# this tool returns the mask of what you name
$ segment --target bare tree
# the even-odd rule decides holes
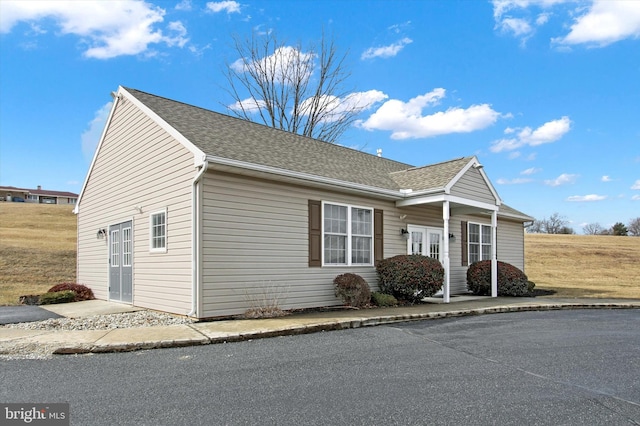
[[[344,88],[350,73],[345,68],[346,55],[340,56],[334,42],[323,34],[318,46],[312,45],[304,51],[301,45],[289,46],[282,42],[272,32],[263,36],[253,33],[250,39],[234,38],[234,48],[240,58],[227,66],[225,74],[229,84],[228,92],[234,98],[234,104],[226,106],[230,112],[240,118],[333,143],[341,136],[354,121],[359,113],[373,104],[367,96],[371,92],[353,93]],[[377,92],[380,101],[383,93]]]
[[[563,234],[575,234],[575,231],[571,228],[567,226],[569,222],[562,216],[556,212],[548,218],[544,218],[541,220],[536,220],[527,228],[527,232],[532,233]]]
[[[545,232],[549,234],[555,234],[568,233],[566,232],[562,232],[566,230],[568,222],[565,217],[556,212],[551,215],[548,219],[543,219],[544,227]]]
[[[637,218],[630,220],[629,224],[627,228],[630,235],[635,236],[640,236],[640,217],[637,217]]]
[[[597,235],[601,234],[604,229],[599,223],[591,223],[584,226],[583,229],[584,234],[589,235]]]

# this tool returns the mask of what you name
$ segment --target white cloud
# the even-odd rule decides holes
[[[206,8],[210,11],[216,13],[225,11],[227,14],[232,13],[240,13],[240,4],[235,1],[222,1],[220,2],[210,2],[206,3]]]
[[[385,58],[393,57],[397,55],[405,46],[413,42],[410,38],[405,37],[397,42],[387,46],[373,47],[369,48],[364,52],[362,53],[361,58],[363,60],[370,59],[378,57]]]
[[[520,173],[522,175],[530,175],[538,173],[542,171],[542,169],[533,167],[525,170]]]
[[[640,195],[635,195],[630,198],[635,201],[640,201]]]
[[[495,28],[507,32],[511,32],[514,36],[523,38],[530,37],[534,30],[529,17],[534,13],[539,12],[534,22],[537,27],[548,23],[553,8],[553,17],[564,21],[564,28],[569,28],[568,34],[553,38],[551,42],[564,46],[585,44],[591,46],[602,47],[624,39],[640,37],[640,2],[633,0],[586,0],[582,1],[572,0],[493,0]],[[564,3],[565,7],[556,7]]]
[[[594,0],[591,6],[586,13],[576,19],[569,32],[566,36],[553,39],[552,41],[564,45],[589,44],[587,45],[602,47],[627,38],[640,38],[640,2],[628,0]]]
[[[612,182],[613,180],[610,176],[606,175],[603,175],[601,179],[602,182]]]
[[[192,1],[190,0],[181,0],[175,7],[176,10],[187,11],[191,11],[193,7],[192,5]]]
[[[561,174],[561,175],[554,179],[550,180],[546,180],[543,182],[547,185],[555,187],[567,184],[571,184],[575,182],[578,176],[577,174]]]
[[[531,182],[534,180],[527,178],[518,178],[510,179],[499,178],[496,182],[499,184],[503,185],[516,184],[522,184]]]
[[[249,113],[253,113],[265,107],[266,103],[262,100],[256,100],[252,98],[248,98],[246,99],[227,106],[230,109],[236,111],[245,111]]]
[[[504,32],[510,32],[517,37],[525,35],[530,34],[533,30],[530,24],[526,20],[517,18],[506,18],[501,21],[500,25]]]
[[[638,180],[636,180],[634,184],[631,187],[632,190],[640,190],[640,179]]]
[[[65,35],[70,34],[80,37],[85,47],[84,56],[91,58],[106,59],[124,55],[135,55],[147,51],[150,45],[164,43],[170,46],[184,46],[187,40],[185,27],[180,28],[174,23],[169,24],[169,30],[178,33],[167,37],[156,26],[164,20],[165,10],[145,2],[128,0],[117,2],[97,1],[0,1],[0,33],[9,33],[18,22],[28,22],[33,27],[36,22],[50,18],[58,28],[56,34]]]
[[[567,115],[557,120],[553,120],[546,123],[534,130],[529,127],[525,127],[518,132],[514,138],[507,138],[498,140],[493,142],[490,150],[496,153],[514,150],[526,145],[531,146],[536,146],[557,141],[569,131],[571,127],[571,121]],[[507,128],[504,133],[510,134],[514,133],[515,129]]]
[[[337,120],[342,117],[345,112],[354,111],[361,112],[371,108],[376,104],[389,97],[381,91],[374,90],[352,93],[342,98],[331,96],[324,96],[319,100],[320,108],[325,112],[321,118],[325,122],[332,122]],[[249,113],[255,113],[260,109],[265,107],[266,103],[262,100],[257,101],[252,98],[248,98],[244,100],[228,106],[228,108],[237,111],[243,110]],[[302,116],[309,114],[314,100],[310,98],[302,102],[300,106]]]
[[[567,197],[569,198],[565,199],[570,202],[584,202],[601,201],[607,199],[607,196],[594,194],[588,194],[590,195],[578,196],[579,195]]]
[[[405,102],[395,99],[387,101],[365,121],[357,123],[360,127],[369,130],[387,130],[392,132],[391,139],[424,138],[453,133],[466,133],[485,128],[495,123],[500,114],[492,109],[488,104],[474,105],[467,108],[455,107],[429,115],[423,115],[423,109],[429,106],[437,105],[445,95],[445,89],[439,88]]]
[[[262,76],[265,72],[259,70],[269,70],[265,73],[271,73],[271,70],[277,70],[273,77],[278,84],[284,84],[287,82],[286,75],[286,70],[293,68],[298,69],[303,68],[299,64],[307,64],[310,66],[305,70],[309,75],[314,71],[312,66],[314,55],[310,53],[305,53],[291,46],[284,46],[275,50],[273,54],[262,58],[253,62],[247,62],[246,59],[240,58],[230,65],[233,70],[240,73],[245,72],[252,72]]]
[[[537,26],[540,26],[545,24],[548,22],[550,15],[549,13],[542,13],[538,15],[535,22]]]
[[[112,106],[112,102],[108,102],[95,112],[94,118],[88,123],[88,127],[81,135],[81,146],[83,155],[88,164],[90,163],[93,157],[107,120]]]

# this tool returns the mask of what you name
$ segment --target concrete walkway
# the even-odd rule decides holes
[[[576,299],[547,297],[529,298],[511,298],[465,297],[455,297],[450,304],[438,303],[439,299],[431,299],[431,303],[405,307],[352,310],[340,310],[327,312],[295,314],[279,318],[201,322],[185,325],[178,325],[102,330],[53,331],[0,328],[0,354],[7,353],[7,348],[16,345],[44,345],[54,354],[99,353],[210,344],[279,336],[380,325],[401,322],[484,314],[539,310],[574,309],[605,309],[640,308],[640,299]],[[61,316],[74,318],[102,314],[137,311],[141,308],[109,302],[94,300],[89,301],[49,306],[45,308]]]

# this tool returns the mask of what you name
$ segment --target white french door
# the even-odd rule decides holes
[[[427,227],[422,226],[408,225],[408,230],[410,237],[407,243],[407,254],[419,254],[435,258],[442,262],[443,229]]]
[[[443,229],[412,225],[407,226],[410,237],[407,243],[407,254],[418,254],[431,257],[437,259],[442,263],[443,259],[443,245],[444,241],[443,236]],[[444,293],[440,290],[434,295],[441,295]]]

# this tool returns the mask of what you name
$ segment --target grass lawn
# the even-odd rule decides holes
[[[76,272],[76,217],[72,212],[73,206],[0,202],[0,305],[16,305],[20,295],[39,294],[46,292],[51,286],[64,282],[75,282]]]
[[[563,235],[525,234],[525,271],[530,279],[536,283],[536,288],[556,291],[555,296],[565,297],[624,298],[633,298],[640,299],[640,237],[607,236]]]

